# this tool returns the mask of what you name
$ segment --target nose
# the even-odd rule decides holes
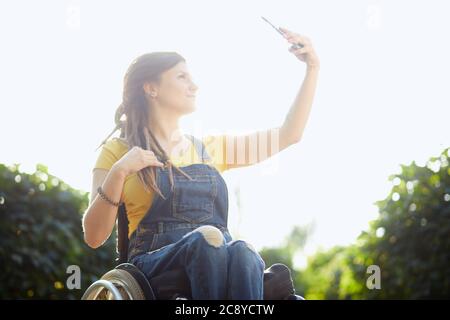
[[[198,89],[198,86],[193,82],[192,81],[190,88],[190,92],[193,94],[195,94]]]

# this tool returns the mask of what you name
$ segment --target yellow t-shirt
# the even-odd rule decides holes
[[[129,223],[129,236],[131,235],[152,204],[155,192],[148,193],[144,188],[139,179],[136,172],[126,178],[123,188],[121,199],[125,204]],[[128,145],[125,140],[118,138],[112,138],[103,145],[94,167],[109,170],[115,162],[119,160],[128,150]],[[208,163],[215,167],[221,173],[228,169],[226,162],[225,135],[219,135],[215,136],[209,135],[201,138],[209,155],[212,161]],[[195,163],[201,163],[201,159],[197,153],[194,144],[191,142],[187,149],[174,152],[171,157],[172,163],[178,166],[186,166]]]

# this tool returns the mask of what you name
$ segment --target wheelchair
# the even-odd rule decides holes
[[[119,208],[117,222],[117,241],[118,265],[113,269],[104,274],[101,278],[90,285],[83,294],[81,300],[192,300],[189,280],[183,268],[166,271],[150,279],[149,279],[134,265],[127,262],[128,250],[128,222],[125,205],[123,203]],[[296,294],[293,284],[290,270],[286,265],[279,263],[275,263],[264,271],[264,300],[305,300],[302,296]]]

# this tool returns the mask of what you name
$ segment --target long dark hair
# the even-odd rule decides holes
[[[160,83],[162,73],[167,70],[173,67],[180,62],[186,61],[182,56],[175,52],[152,52],[137,57],[130,65],[124,77],[123,94],[122,102],[117,109],[115,113],[115,121],[116,125],[112,132],[103,140],[99,147],[105,143],[114,132],[120,129],[120,139],[127,144],[129,151],[133,146],[138,146],[144,149],[153,151],[158,159],[158,160],[168,165],[171,188],[173,190],[174,181],[172,168],[174,168],[189,179],[193,179],[176,166],[171,163],[169,158],[153,134],[151,128],[148,127],[149,106],[149,102],[146,98],[143,86],[145,82],[153,82]],[[152,189],[165,199],[157,184],[157,172],[155,166],[149,166],[140,170],[137,174],[145,189],[149,191]]]

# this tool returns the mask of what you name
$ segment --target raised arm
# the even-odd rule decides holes
[[[226,135],[224,148],[227,162],[226,168],[229,169],[247,166],[260,162],[270,157],[283,150],[289,146],[300,141],[303,135],[310,113],[313,102],[320,66],[319,60],[312,46],[311,42],[308,37],[301,36],[284,28],[280,28],[285,34],[286,39],[291,43],[301,43],[303,48],[295,50],[291,48],[288,50],[292,53],[300,60],[307,63],[306,73],[302,84],[291,107],[286,116],[283,124],[279,127],[263,130],[241,135]]]

